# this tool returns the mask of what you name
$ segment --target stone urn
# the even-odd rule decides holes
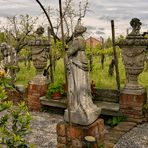
[[[44,70],[47,65],[47,63],[49,52],[49,45],[50,47],[49,41],[45,40],[42,39],[42,36],[44,32],[44,28],[43,27],[39,27],[36,32],[37,36],[37,38],[33,41],[30,42],[29,45],[31,47],[32,51],[32,58],[33,64],[36,70],[36,75],[34,79],[46,79],[44,75],[43,77]]]
[[[36,74],[38,75],[42,75],[43,73],[43,71],[47,64],[48,54],[49,54],[48,50],[48,46],[49,46],[47,42],[46,44],[41,41],[37,40],[33,43],[35,44],[32,44],[32,58],[33,64],[36,70]]]
[[[139,19],[135,18],[133,19],[132,19],[130,23],[132,27],[132,32],[128,35],[127,36],[125,40],[121,41],[120,40],[119,46],[121,47],[122,51],[122,55],[125,68],[126,74],[126,84],[124,90],[125,91],[133,92],[138,91],[144,91],[144,89],[138,82],[138,78],[139,74],[143,72],[144,68],[144,64],[145,58],[146,57],[145,50],[148,44],[148,39],[144,38],[140,33],[141,24],[142,24]]]

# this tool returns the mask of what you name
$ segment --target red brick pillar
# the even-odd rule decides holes
[[[91,136],[95,137],[96,141],[96,144],[95,143],[93,147],[94,148],[96,148],[96,146],[103,137],[105,133],[104,122],[104,120],[103,119],[99,119],[92,123],[92,124],[87,126],[83,126],[75,124],[72,124],[72,125],[71,129],[69,125],[67,122],[61,122],[57,124],[57,142],[58,140],[57,148],[82,148],[87,146],[85,146],[84,137],[87,136]],[[71,136],[70,133],[70,129],[71,131]]]
[[[140,122],[143,121],[143,116],[144,118],[143,111],[143,106],[146,102],[147,94],[146,96],[146,91],[144,91],[133,93],[129,93],[122,91],[120,95],[120,102],[119,100],[120,106],[120,110],[124,115],[128,117],[128,119],[138,121]]]
[[[41,109],[40,97],[45,95],[48,89],[48,87],[49,81],[44,77],[37,77],[36,79],[36,77],[31,81],[29,82],[28,87],[28,91],[27,100],[28,106],[31,110],[36,111],[40,111]]]

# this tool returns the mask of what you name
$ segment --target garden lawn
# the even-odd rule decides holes
[[[109,56],[105,58],[104,69],[101,68],[101,61],[99,56],[97,57],[93,57],[93,68],[91,72],[90,73],[90,80],[95,82],[97,88],[102,88],[117,89],[115,74],[115,70],[113,76],[109,76],[108,72],[110,61],[111,63],[111,57],[109,57]],[[17,75],[17,79],[16,84],[22,84],[26,86],[27,86],[29,80],[31,80],[35,74],[35,69],[32,64],[31,67],[31,69],[29,70],[25,67],[23,62],[21,62],[20,64],[19,62],[20,68],[20,70]],[[64,68],[63,59],[61,59],[57,61],[56,68],[54,74],[54,78],[55,82],[62,83],[64,83],[65,79],[64,74]],[[125,72],[122,60],[122,58],[119,58],[119,68],[120,78],[121,88],[123,88],[125,84]],[[139,77],[139,83],[146,87],[148,93],[148,71],[144,70],[144,71]]]

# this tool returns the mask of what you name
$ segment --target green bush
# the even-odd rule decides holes
[[[117,116],[115,117],[114,115],[113,117],[107,120],[106,123],[107,125],[114,126],[118,125],[119,123],[127,120],[127,117],[123,116]]]
[[[15,105],[14,106],[12,101],[8,101],[7,99],[7,95],[5,91],[6,82],[7,78],[3,77],[5,76],[0,75],[0,114],[1,112],[0,121],[0,147],[6,147],[7,145],[7,148],[29,148],[31,147],[27,141],[25,139],[25,135],[29,133],[29,126],[31,119],[31,117],[28,111],[28,109],[24,102],[21,103],[16,106]]]
[[[56,92],[58,92],[62,95],[66,94],[65,93],[64,86],[60,83],[52,83],[51,85],[50,83],[48,90],[46,94],[47,98],[50,98],[48,99],[52,98],[52,94]]]

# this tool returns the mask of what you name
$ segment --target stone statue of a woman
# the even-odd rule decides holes
[[[88,125],[95,121],[98,117],[100,113],[101,109],[97,108],[97,106],[93,104],[92,100],[90,83],[89,76],[88,66],[88,62],[86,58],[85,51],[85,47],[86,47],[84,38],[83,38],[82,34],[86,31],[86,27],[85,27],[81,25],[78,25],[75,27],[74,38],[68,50],[68,62],[67,66],[68,70],[68,88],[70,104],[71,122],[77,124],[84,125]],[[67,121],[69,121],[68,110],[66,110],[64,115],[64,119]]]

